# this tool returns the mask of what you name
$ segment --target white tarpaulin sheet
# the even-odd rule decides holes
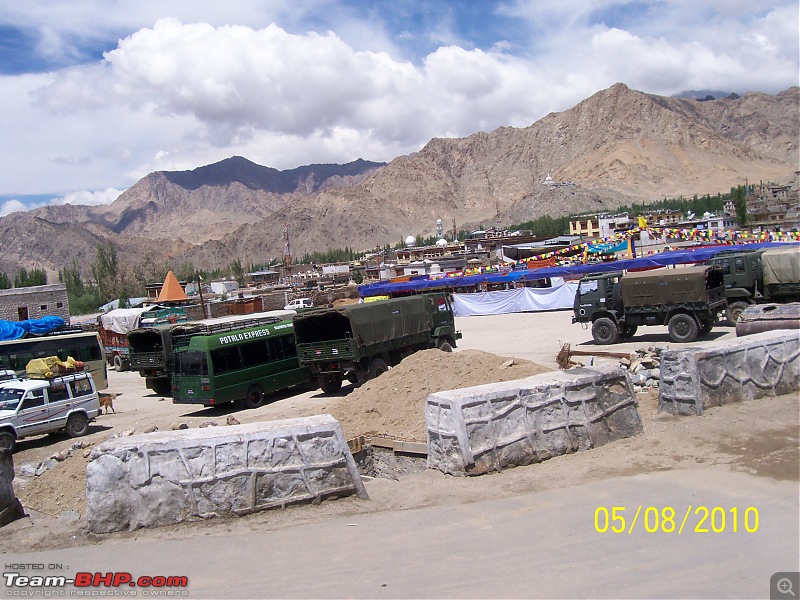
[[[114,309],[105,314],[101,315],[102,327],[120,334],[126,334],[139,326],[140,315],[144,312],[153,308],[148,306],[128,309]]]
[[[531,311],[540,311],[572,308],[579,283],[566,283],[550,288],[521,288],[502,291],[460,294],[454,294],[454,315],[461,316],[491,315]]]

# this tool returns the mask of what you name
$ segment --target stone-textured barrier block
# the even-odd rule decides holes
[[[93,449],[87,469],[87,516],[90,530],[99,533],[176,523],[190,519],[242,514],[302,502],[317,502],[326,497],[346,496],[355,493],[364,498],[367,494],[338,422],[330,414],[311,417],[224,427],[159,432],[110,440]]]
[[[14,470],[12,452],[5,449],[0,449],[0,527],[25,516],[23,508],[16,496],[13,488]]]
[[[705,342],[689,348],[662,351],[658,410],[674,414],[703,414],[704,409],[738,401],[786,394],[800,390],[800,332],[787,330],[776,330],[718,342]]]
[[[453,475],[477,475],[511,466],[526,465],[563,454],[592,448],[618,439],[640,434],[643,429],[634,393],[627,373],[618,367],[597,367],[547,373],[524,379],[430,394],[427,398],[425,412],[428,443],[428,466]]]

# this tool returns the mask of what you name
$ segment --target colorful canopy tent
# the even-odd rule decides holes
[[[498,273],[450,277],[435,279],[421,278],[399,283],[381,282],[359,286],[359,293],[361,297],[432,290],[474,286],[483,283],[499,283],[535,280],[556,277],[576,277],[594,273],[655,268],[674,265],[704,262],[721,252],[741,251],[777,247],[794,247],[800,251],[800,243],[763,242],[759,243],[714,246],[672,251],[649,255],[645,257],[579,265],[561,266],[530,270],[526,269],[510,271],[504,274]]]
[[[183,289],[172,271],[169,271],[162,286],[161,290],[157,299],[157,303],[162,303],[183,301],[187,301],[188,299]]]

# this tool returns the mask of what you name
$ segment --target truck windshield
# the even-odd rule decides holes
[[[175,363],[174,372],[178,375],[197,376],[204,375],[208,375],[208,370],[206,358],[206,354],[201,352],[188,351],[186,352],[179,352],[174,354]]]
[[[24,394],[24,390],[13,388],[0,388],[0,410],[15,410]]]
[[[579,285],[578,294],[581,295],[598,289],[598,282],[595,278],[594,280],[585,280],[580,282]]]

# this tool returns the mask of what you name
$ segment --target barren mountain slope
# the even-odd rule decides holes
[[[35,218],[72,225],[69,235],[87,246],[102,237],[124,249],[124,261],[137,262],[147,256],[180,263],[186,259],[203,268],[223,266],[237,258],[245,263],[266,261],[283,253],[282,228],[289,223],[294,254],[345,246],[362,249],[397,241],[410,234],[432,234],[437,217],[449,228],[454,219],[459,227],[493,224],[498,216],[504,225],[541,216],[607,211],[632,201],[645,202],[673,196],[725,192],[746,180],[788,182],[798,168],[800,130],[800,88],[792,88],[776,96],[752,92],[741,98],[702,102],[644,94],[617,83],[564,112],[551,114],[526,128],[505,127],[459,139],[434,139],[418,152],[398,158],[382,168],[361,160],[345,165],[312,165],[282,172],[236,157],[190,171],[152,173],[125,192],[110,207],[49,207],[14,217],[14,227],[34,237],[45,234],[49,239],[22,245],[19,252],[5,257],[5,265],[40,264],[56,271],[71,259],[52,249],[62,235],[57,228],[33,224]],[[0,218],[0,244],[18,244],[8,225]],[[549,172],[556,181],[570,180],[578,185],[552,188],[542,183]]]

